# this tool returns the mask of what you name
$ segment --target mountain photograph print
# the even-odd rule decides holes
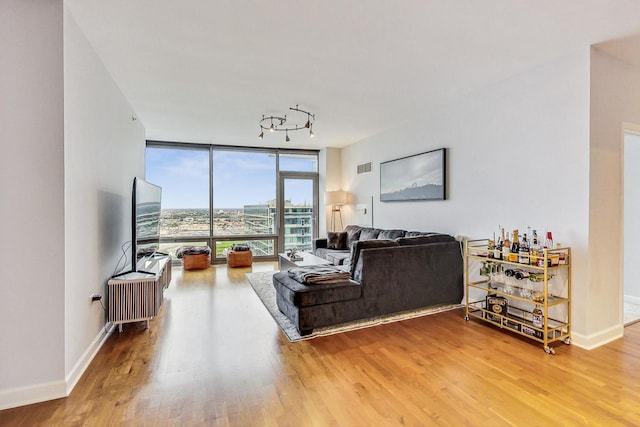
[[[446,148],[435,150],[402,158],[380,163],[380,202],[428,200],[445,200],[446,196],[445,176]]]

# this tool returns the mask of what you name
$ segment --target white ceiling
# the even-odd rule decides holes
[[[237,145],[308,148],[345,146],[416,117],[468,93],[593,44],[640,33],[640,0],[287,0],[65,0],[66,5],[145,126],[148,139]],[[267,134],[262,142],[257,137],[261,115],[292,115],[287,109],[296,105],[316,113],[315,138],[310,140],[304,131],[290,133],[291,143],[285,143],[283,133]],[[616,51],[623,56],[635,52],[640,43]]]

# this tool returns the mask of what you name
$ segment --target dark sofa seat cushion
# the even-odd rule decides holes
[[[288,272],[277,272],[273,278],[273,283],[276,290],[282,297],[297,307],[302,307],[333,303],[335,302],[360,298],[361,294],[361,285],[353,281],[349,280],[343,282],[327,284],[317,284],[309,286],[300,283],[289,277]]]
[[[327,253],[325,259],[330,262],[335,266],[344,265],[346,258],[347,260],[350,256],[350,252],[348,251],[333,251],[335,252],[331,252]]]
[[[319,248],[315,250],[314,254],[319,257],[324,259],[334,264],[334,265],[338,265],[343,263],[345,259],[349,257],[350,252],[348,249],[344,250],[340,250],[324,248]],[[338,261],[338,264],[335,262]]]

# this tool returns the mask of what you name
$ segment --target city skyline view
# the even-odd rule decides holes
[[[213,158],[213,204],[215,209],[239,209],[246,205],[256,205],[265,204],[276,198],[276,175],[275,156],[270,153],[220,150],[215,152]],[[162,209],[209,209],[209,150],[184,150],[157,148],[146,148],[146,175],[145,180],[162,188]],[[305,181],[291,180],[287,182],[285,198],[293,204],[301,204],[312,203],[312,193]],[[280,156],[280,170],[311,171],[311,163],[308,159]]]

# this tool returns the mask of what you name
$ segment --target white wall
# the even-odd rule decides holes
[[[92,292],[107,296],[106,281],[113,274],[121,254],[121,245],[131,239],[131,196],[133,176],[144,177],[145,130],[140,121],[132,119],[135,113],[105,68],[74,20],[70,12],[65,7],[64,22],[65,144],[65,283],[65,376],[70,391],[98,349],[104,337],[105,315],[100,303],[91,303],[89,296]]]
[[[0,409],[63,396],[65,392],[64,373],[64,246],[63,163],[63,1],[36,2],[17,0],[7,0],[0,3],[0,129],[1,146],[0,163],[0,221],[2,225],[0,255]]]
[[[497,84],[437,110],[406,125],[375,136],[343,149],[342,171],[343,187],[364,199],[374,193],[374,226],[382,228],[401,228],[409,230],[437,231],[486,239],[500,224],[508,230],[530,226],[542,231],[549,227],[557,241],[573,247],[573,295],[574,331],[584,334],[587,330],[585,293],[587,288],[586,268],[588,241],[589,175],[589,48],[580,51]],[[448,148],[448,201],[379,203],[379,162],[440,148]],[[355,175],[356,165],[373,159],[373,174]]]
[[[588,295],[589,313],[598,314],[588,317],[588,332],[594,342],[601,342],[617,338],[623,334],[623,317],[622,300],[623,296],[622,209],[623,123],[630,123],[640,125],[640,69],[616,59],[596,49],[592,49],[591,62],[591,123],[590,226],[591,244],[589,248],[589,282]]]
[[[144,176],[144,129],[139,121],[132,121],[133,111],[100,62],[61,1],[33,2],[10,0],[0,4],[0,53],[4,61],[0,71],[0,134],[3,140],[0,161],[0,224],[4,224],[0,258],[0,333],[0,409],[67,396],[104,339],[105,314],[98,303],[90,304],[89,295],[94,292],[106,295],[106,281],[113,271],[120,255],[120,245],[130,238],[130,202],[133,176]]]
[[[637,267],[637,262],[640,258],[640,246],[637,242],[640,235],[640,194],[638,190],[640,186],[640,152],[640,133],[624,133],[624,154],[623,167],[624,178],[623,183],[624,195],[623,202],[624,208],[623,235],[624,271],[623,288],[625,297],[632,297],[634,301],[640,301],[640,271]]]

